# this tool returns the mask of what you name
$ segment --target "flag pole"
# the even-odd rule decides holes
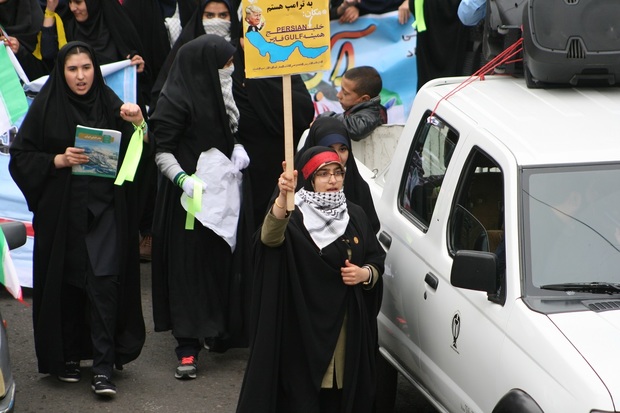
[[[292,109],[291,74],[286,74],[282,76],[283,88],[283,98],[284,120],[284,143],[286,167],[286,172],[292,174],[294,167],[294,153],[293,132]],[[288,191],[287,196],[287,203],[286,207],[287,211],[291,211],[295,209],[294,198],[294,193]]]

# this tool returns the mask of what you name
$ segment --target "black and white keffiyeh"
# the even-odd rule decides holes
[[[234,100],[232,89],[232,74],[235,66],[231,65],[226,68],[218,69],[222,93],[226,111],[229,117],[229,122],[231,130],[233,133],[237,132],[240,113]]]
[[[303,223],[312,239],[319,249],[322,249],[336,240],[343,235],[349,222],[349,215],[347,209],[346,198],[343,191],[333,192],[315,192],[304,189],[300,189],[295,195],[295,204],[300,210],[303,216]]]

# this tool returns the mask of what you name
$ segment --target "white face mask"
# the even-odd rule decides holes
[[[232,40],[231,39],[230,32],[231,21],[225,20],[218,18],[213,18],[211,19],[203,19],[203,27],[206,34],[217,35],[224,38],[228,41]]]

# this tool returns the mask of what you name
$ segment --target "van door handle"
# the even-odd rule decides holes
[[[392,238],[390,235],[383,231],[379,234],[379,239],[378,237],[379,242],[383,245],[386,250],[389,250],[390,246],[391,246]]]
[[[438,285],[439,281],[437,277],[431,273],[427,273],[425,277],[425,281],[433,290],[437,290]]]

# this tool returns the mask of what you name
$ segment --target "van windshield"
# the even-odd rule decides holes
[[[525,169],[523,176],[523,208],[525,265],[529,284],[537,288],[562,291],[562,286],[597,283],[620,284],[620,164],[548,168]],[[576,286],[574,291],[598,293],[600,289],[580,289]]]

